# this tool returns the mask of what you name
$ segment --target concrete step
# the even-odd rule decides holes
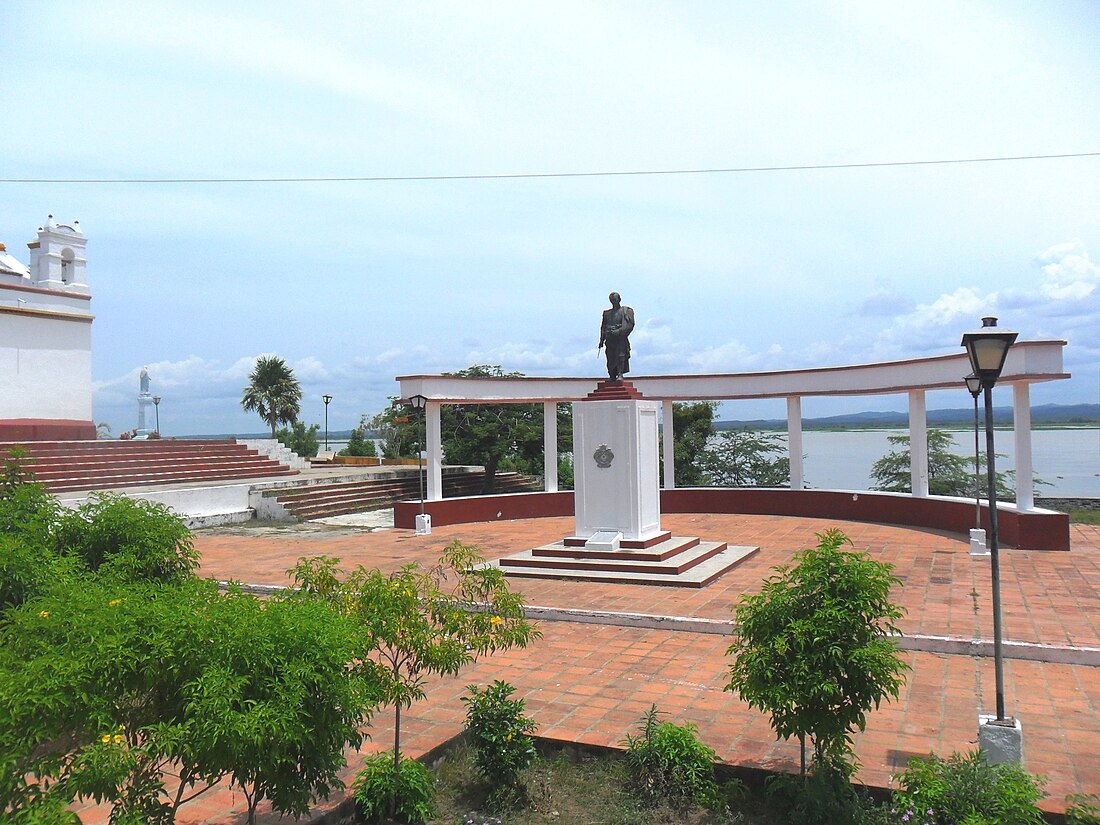
[[[168,472],[178,468],[216,468],[264,466],[286,466],[262,456],[233,454],[222,456],[198,456],[144,457],[117,461],[101,458],[91,461],[70,461],[45,464],[32,464],[27,467],[41,480],[61,472],[67,472],[91,475],[104,472],[116,472],[121,473],[151,468],[163,472]]]
[[[73,476],[53,479],[43,484],[52,492],[101,489],[159,484],[172,484],[196,481],[245,479],[295,475],[299,472],[280,465],[275,469],[267,467],[247,469],[198,471],[197,472],[145,473],[106,476],[91,478],[84,476]]]
[[[263,495],[275,498],[281,506],[300,519],[306,520],[357,513],[391,506],[394,502],[417,497],[420,491],[420,484],[415,470],[398,478],[372,479],[354,482],[342,481],[332,484],[319,484],[266,491]],[[482,477],[480,473],[455,472],[443,474],[443,492],[445,497],[468,496],[481,489]],[[531,481],[515,473],[504,473],[497,476],[498,492],[509,492],[531,489]]]

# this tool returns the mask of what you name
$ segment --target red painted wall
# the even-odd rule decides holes
[[[96,429],[94,423],[90,421],[39,419],[0,419],[0,442],[27,441],[59,441],[96,440]]]
[[[934,497],[918,498],[903,494],[809,490],[714,488],[661,490],[661,513],[713,513],[782,515],[840,519],[943,530],[965,536],[974,524],[974,503]],[[573,492],[565,491],[554,493],[523,493],[494,496],[457,498],[425,502],[425,508],[435,525],[573,515]],[[1002,545],[1034,550],[1069,550],[1069,522],[1067,514],[1044,512],[1017,513],[1014,508],[998,508],[999,535]],[[394,507],[395,526],[413,530],[415,517],[420,511],[420,502],[399,502]],[[983,527],[988,528],[988,509],[983,507]]]

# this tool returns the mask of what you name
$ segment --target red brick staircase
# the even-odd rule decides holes
[[[392,506],[395,501],[415,499],[421,494],[416,469],[397,473],[390,477],[286,487],[264,491],[264,497],[274,497],[283,508],[299,519],[306,520],[363,512]],[[443,473],[443,497],[455,497],[477,495],[481,492],[483,481],[482,472],[451,472]],[[528,492],[539,488],[535,480],[517,473],[496,473],[496,493]]]
[[[178,439],[118,440],[0,443],[0,456],[6,456],[11,447],[20,446],[26,451],[25,468],[33,472],[35,479],[54,493],[70,491],[224,480],[245,480],[263,477],[295,475],[299,472],[233,440]]]

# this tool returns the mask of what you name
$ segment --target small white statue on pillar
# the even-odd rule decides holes
[[[135,436],[143,436],[147,437],[152,430],[146,426],[146,413],[147,407],[152,405],[153,401],[150,389],[149,373],[147,367],[143,367],[140,373],[138,403],[138,423]]]

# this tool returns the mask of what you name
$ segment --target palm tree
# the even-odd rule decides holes
[[[244,411],[256,411],[265,422],[269,424],[274,439],[277,425],[281,423],[291,425],[297,421],[300,410],[301,388],[291,369],[284,360],[275,356],[261,356],[257,360],[256,364],[250,376],[250,383],[243,391],[241,403]]]

